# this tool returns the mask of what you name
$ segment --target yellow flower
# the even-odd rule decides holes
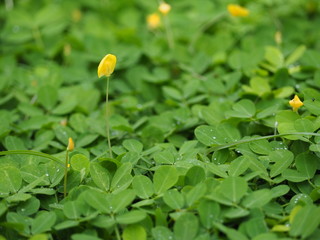
[[[72,151],[74,150],[74,143],[72,138],[70,137],[68,141],[68,145],[67,150],[71,152]]]
[[[249,15],[249,10],[236,4],[229,4],[227,7],[228,10],[231,15],[237,17],[244,17]]]
[[[172,7],[168,4],[164,2],[162,2],[159,6],[158,10],[164,15],[166,15],[170,12],[171,8]]]
[[[161,20],[159,14],[155,13],[148,15],[147,18],[147,23],[149,28],[151,29],[155,29],[159,27],[161,23]]]
[[[111,54],[107,54],[100,62],[98,68],[98,72],[97,70],[98,76],[99,78],[103,76],[109,77],[113,72],[115,68],[116,62],[117,61],[116,56]]]
[[[293,99],[289,101],[290,106],[293,108],[293,111],[297,111],[300,107],[304,105],[302,101],[301,103],[301,101],[297,95],[295,95]]]

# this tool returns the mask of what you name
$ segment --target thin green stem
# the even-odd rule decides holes
[[[54,161],[64,166],[64,165],[59,159],[48,154],[43,153],[30,150],[10,150],[8,151],[0,151],[0,156],[3,155],[14,155],[23,154],[37,156],[46,158]]]
[[[168,16],[163,16],[165,25],[165,29],[168,45],[171,50],[174,49],[174,43],[173,34],[171,29],[170,22]]]
[[[113,158],[112,150],[111,146],[110,135],[110,126],[109,122],[110,116],[109,111],[110,113],[109,108],[109,93],[108,95],[109,89],[109,81],[110,77],[107,77],[107,81],[106,96],[106,125],[107,137],[109,152],[110,158]]]
[[[117,239],[117,240],[121,240],[121,237],[119,232],[118,225],[115,226],[115,231]]]
[[[271,135],[259,137],[248,139],[241,140],[236,142],[227,143],[227,144],[220,145],[213,147],[209,148],[207,153],[211,153],[211,152],[220,150],[232,147],[234,147],[241,144],[248,143],[265,139],[267,139],[281,137],[292,135],[299,135],[312,136],[316,136],[320,137],[320,135],[319,133],[303,132],[298,132],[294,133],[286,133],[274,135]]]
[[[69,156],[69,152],[70,151],[66,150],[66,155],[65,164],[64,179],[64,198],[66,197],[67,193],[67,176],[68,172]]]
[[[119,231],[117,223],[115,226],[116,239],[119,240],[121,240],[120,232]],[[110,214],[112,215],[110,215],[113,220],[115,221],[115,218],[113,213]]]

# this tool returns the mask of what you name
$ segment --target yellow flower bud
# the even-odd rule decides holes
[[[103,76],[109,77],[113,72],[114,71],[117,59],[115,55],[109,54],[107,54],[100,62],[98,68],[98,72],[97,70],[98,76],[99,78]]]
[[[168,4],[164,2],[162,2],[159,6],[158,10],[164,15],[166,15],[170,12],[171,8],[172,7]]]
[[[282,33],[279,31],[278,30],[275,34],[274,38],[276,43],[279,45],[282,43]]]
[[[148,15],[147,18],[147,23],[149,28],[151,29],[155,29],[159,27],[161,23],[161,20],[159,14],[155,13]]]
[[[74,150],[74,143],[72,138],[70,136],[68,143],[67,151],[71,151],[70,152]]]
[[[302,101],[301,103],[301,101],[297,95],[295,95],[293,99],[289,101],[290,106],[293,108],[293,111],[297,111],[300,107],[304,105]]]
[[[244,17],[249,15],[249,10],[236,4],[229,4],[227,7],[228,10],[231,15],[237,17]]]

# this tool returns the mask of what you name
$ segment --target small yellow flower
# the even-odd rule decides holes
[[[67,151],[71,151],[70,152],[74,150],[74,143],[72,138],[70,136],[68,143]]]
[[[172,7],[168,4],[164,2],[162,2],[159,6],[158,10],[164,15],[166,15],[170,12],[171,8]]]
[[[159,14],[155,13],[148,15],[147,18],[147,23],[149,28],[151,29],[155,29],[159,27],[161,23],[161,20]]]
[[[237,17],[244,17],[249,15],[249,10],[236,4],[229,4],[227,7],[228,10],[231,15]]]
[[[100,62],[98,68],[98,72],[97,70],[98,76],[99,78],[103,76],[109,77],[113,72],[114,71],[117,59],[115,55],[109,54],[107,54]]]
[[[297,95],[295,95],[293,99],[289,101],[290,106],[293,108],[293,111],[297,111],[300,107],[304,105],[302,101],[301,103],[301,101]]]

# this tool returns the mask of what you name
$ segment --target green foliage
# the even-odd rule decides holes
[[[320,139],[320,85],[319,22],[320,4],[314,0],[276,1],[272,0],[240,1],[251,13],[246,17],[231,16],[227,10],[227,2],[222,0],[180,1],[167,0],[172,10],[165,16],[161,15],[156,1],[135,0],[49,1],[6,1],[0,6],[0,218],[0,240],[11,239],[49,240],[54,239],[93,240],[105,239],[206,240],[212,239],[231,240],[283,240],[296,239],[317,240],[320,235],[320,179],[319,175]],[[96,77],[99,60],[107,53],[116,54],[118,61],[110,80],[108,109],[113,158],[110,158],[106,135],[106,79]],[[160,25],[152,29],[146,21],[148,14],[160,13]],[[304,105],[294,112],[288,103],[296,94]],[[75,150],[68,152],[70,166],[64,166],[69,137],[75,141]],[[67,176],[67,196],[64,197],[64,172]]]

